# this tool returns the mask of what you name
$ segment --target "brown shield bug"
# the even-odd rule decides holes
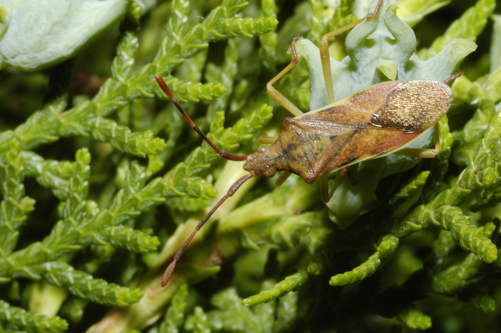
[[[327,40],[354,27],[366,19],[373,19],[377,17],[382,4],[380,0],[374,12],[355,22],[323,36],[320,42],[320,55],[327,93],[330,104],[319,109],[304,113],[272,86],[299,62],[294,43],[301,37],[294,37],[291,47],[293,58],[290,64],[271,80],[267,83],[267,90],[271,97],[293,114],[295,118],[284,118],[283,129],[278,138],[261,138],[259,142],[272,144],[268,146],[260,146],[255,153],[243,156],[230,153],[219,149],[207,138],[185,112],[164,81],[158,74],[155,77],[160,87],[172,100],[178,109],[196,132],[223,158],[234,161],[247,161],[243,167],[249,173],[235,182],[228,191],[201,221],[179,250],[165,272],[161,284],[166,285],[177,263],[187,246],[198,231],[226,199],[230,197],[250,178],[261,175],[272,177],[278,171],[285,171],[275,182],[278,186],[292,173],[297,174],[310,184],[320,177],[322,192],[322,201],[327,202],[334,191],[336,185],[329,191],[327,187],[327,175],[350,165],[394,153],[424,158],[433,158],[439,151],[437,129],[435,133],[436,149],[406,148],[410,143],[425,131],[432,128],[449,109],[452,99],[452,91],[447,84],[462,73],[446,78],[441,82],[426,80],[391,81],[375,85],[335,102]]]

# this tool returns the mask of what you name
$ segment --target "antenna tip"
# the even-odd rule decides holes
[[[161,282],[161,286],[164,287],[167,285],[170,279],[172,273],[176,265],[176,261],[172,261],[167,268],[164,274]]]

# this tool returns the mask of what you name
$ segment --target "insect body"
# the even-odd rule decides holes
[[[292,118],[285,118],[283,130],[275,143],[268,147],[260,147],[257,153],[248,156],[244,169],[252,173],[273,176],[276,171],[288,171],[301,176],[307,183],[311,183],[319,177],[346,166],[377,156],[383,156],[387,153],[394,153],[396,148],[402,149],[421,133],[430,128],[446,113],[452,100],[452,91],[445,83],[435,81],[413,80],[411,81],[395,81],[376,85],[323,108]],[[428,95],[426,99],[419,98],[424,94]]]
[[[291,63],[267,84],[268,93],[279,103],[297,117],[284,119],[283,130],[278,138],[265,138],[263,141],[271,146],[260,146],[255,153],[245,156],[237,155],[221,150],[207,138],[185,112],[164,81],[159,75],[155,76],[160,87],[173,101],[176,106],[192,127],[209,145],[225,159],[236,161],[246,161],[243,168],[250,173],[236,181],[224,196],[201,221],[176,254],[173,260],[166,270],[162,280],[162,286],[166,285],[177,263],[188,244],[197,232],[225,200],[234,194],[243,183],[252,177],[262,175],[271,177],[278,171],[285,171],[275,182],[279,186],[292,172],[300,176],[309,184],[321,177],[322,199],[325,203],[334,192],[327,189],[327,174],[365,160],[384,156],[393,153],[421,157],[434,157],[438,151],[438,139],[435,135],[436,149],[406,148],[409,144],[423,132],[433,127],[449,108],[452,100],[452,92],[447,83],[456,78],[460,73],[446,79],[442,82],[425,80],[394,81],[378,84],[335,102],[332,87],[327,39],[347,30],[367,19],[376,17],[382,4],[380,0],[374,13],[368,15],[363,19],[325,35],[320,42],[320,51],[325,81],[330,104],[322,108],[304,114],[272,86],[274,83],[294,67],[298,61],[295,44],[299,37],[294,38],[292,42],[292,52],[294,57]]]

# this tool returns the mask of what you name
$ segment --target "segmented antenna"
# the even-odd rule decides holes
[[[237,155],[220,149],[209,139],[206,136],[198,127],[187,114],[182,107],[177,99],[173,94],[161,76],[155,73],[155,78],[160,87],[172,100],[174,104],[191,126],[211,147],[222,157],[228,160],[237,161],[244,161],[247,159],[247,155]]]
[[[251,173],[240,178],[231,186],[226,195],[222,197],[219,201],[199,223],[191,234],[177,252],[172,261],[167,268],[163,276],[161,283],[162,288],[166,286],[174,270],[177,263],[184,252],[188,245],[196,234],[219,207],[230,197],[248,180],[254,176]],[[160,75],[156,74],[155,78],[160,87],[172,100],[174,104],[195,131],[223,158],[234,161],[245,161],[248,156],[246,155],[237,155],[221,150],[209,139],[205,135],[184,111],[179,102]]]
[[[186,248],[192,239],[205,223],[221,205],[239,189],[241,185],[254,176],[251,173],[242,177],[235,182],[230,188],[225,196],[220,199],[220,200],[202,220],[201,220],[192,233],[181,247],[177,252],[172,261],[167,268],[164,274],[161,282],[161,286],[164,287],[166,286],[177,263],[180,258],[184,252]]]

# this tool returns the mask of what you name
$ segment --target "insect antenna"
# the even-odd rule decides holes
[[[199,223],[195,228],[191,234],[177,252],[172,261],[167,268],[162,279],[161,286],[165,288],[178,261],[193,238],[196,234],[219,207],[241,187],[246,181],[254,176],[253,174],[249,174],[240,178],[231,186],[226,195],[222,197],[219,201]],[[187,114],[183,109],[178,100],[172,93],[170,89],[160,75],[156,74],[155,78],[160,87],[172,100],[174,104],[195,131],[223,158],[234,161],[243,161],[247,160],[248,155],[238,155],[219,149],[198,127]]]
[[[177,99],[172,93],[170,89],[165,82],[161,76],[155,73],[155,78],[161,89],[170,97],[177,108],[195,131],[217,152],[220,156],[228,160],[237,161],[244,161],[247,159],[247,155],[237,155],[220,149],[209,139],[207,137],[197,126],[183,109]]]
[[[164,274],[161,282],[161,286],[164,287],[166,286],[174,269],[178,261],[184,252],[186,248],[192,239],[205,223],[221,205],[239,189],[241,185],[254,176],[251,174],[249,174],[244,176],[239,179],[231,186],[226,195],[222,197],[219,201],[199,223],[191,234],[185,242],[180,248],[177,252],[172,261],[167,268]]]

